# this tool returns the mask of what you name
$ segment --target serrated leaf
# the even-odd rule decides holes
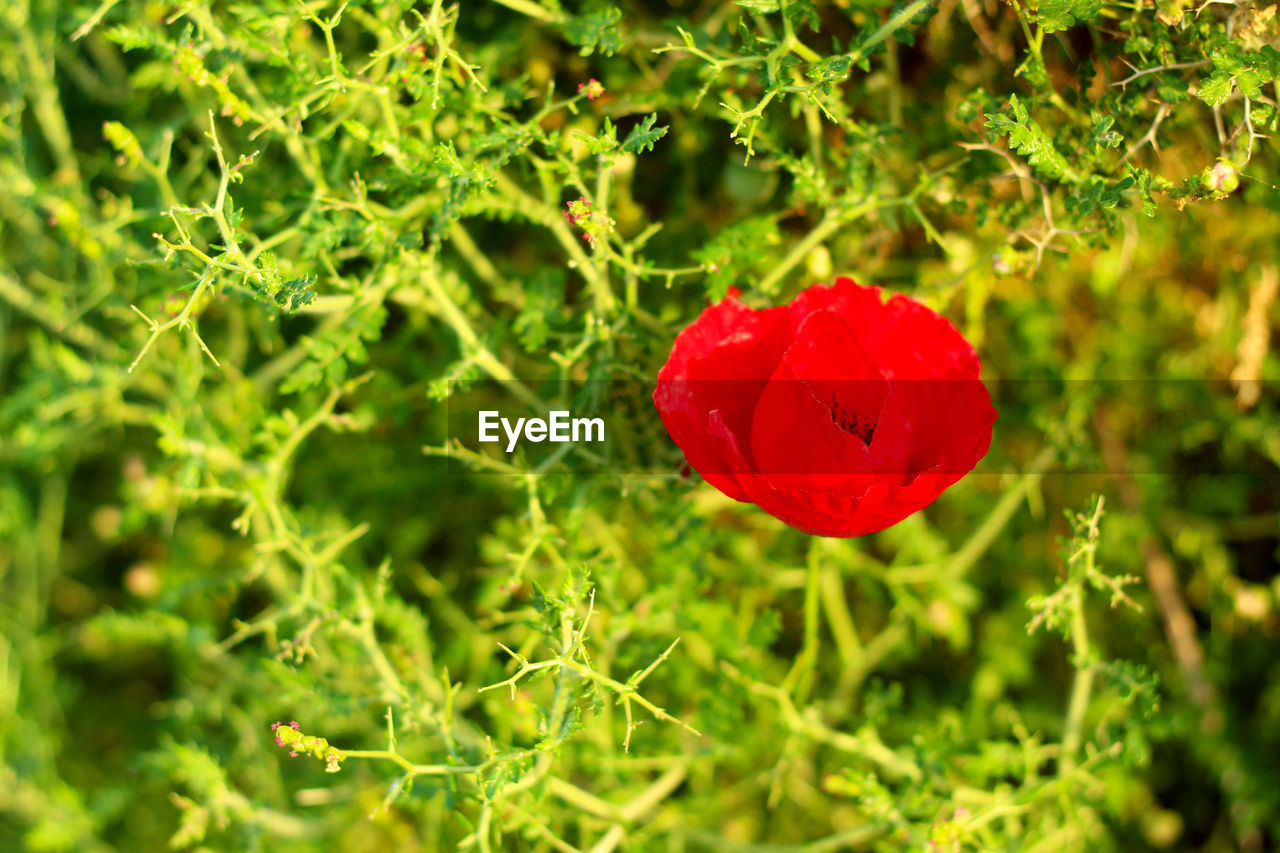
[[[812,80],[825,93],[830,93],[833,84],[846,78],[852,67],[852,60],[850,56],[845,54],[828,58],[812,65],[806,72],[806,77]]]
[[[1052,33],[1065,30],[1078,23],[1092,19],[1102,10],[1103,0],[1043,0],[1035,9],[1036,19],[1045,33]]]
[[[1245,97],[1256,98],[1261,92],[1261,85],[1269,80],[1263,71],[1256,69],[1246,69],[1236,76],[1235,83]]]
[[[656,113],[645,117],[640,124],[632,128],[630,132],[622,144],[623,151],[636,154],[653,149],[654,143],[668,132],[667,126],[654,127],[657,117]]]
[[[316,297],[316,292],[314,286],[316,276],[310,272],[300,277],[285,281],[275,296],[276,303],[288,312],[295,312],[300,308],[311,303]]]
[[[580,48],[579,52],[580,56],[590,56],[597,50],[606,55],[612,55],[622,48],[622,39],[616,25],[621,18],[621,11],[614,6],[600,11],[571,17],[563,27],[564,37],[571,43]]]
[[[591,155],[598,155],[612,151],[618,147],[618,142],[616,136],[616,130],[610,118],[606,116],[600,133],[593,136],[577,131],[573,131],[575,138],[583,141]]]
[[[749,280],[753,271],[764,266],[771,255],[772,247],[779,245],[781,241],[776,222],[772,217],[760,216],[745,220],[723,229],[708,243],[692,253],[692,257],[709,270],[705,285],[708,298],[715,302],[723,298],[731,286],[740,281]]]
[[[132,51],[137,49],[154,47],[160,43],[151,30],[125,25],[118,25],[101,31],[105,40],[118,45],[126,52]]]
[[[1029,53],[1015,71],[1015,75],[1025,77],[1034,89],[1042,91],[1050,87],[1051,83],[1048,71],[1043,61],[1033,54]]]
[[[1189,83],[1175,74],[1165,73],[1159,76],[1156,91],[1157,97],[1166,104],[1173,105],[1186,101],[1189,97]]]
[[[813,32],[819,32],[821,23],[818,11],[814,4],[808,0],[790,0],[784,13],[786,18],[790,19],[796,27],[805,26]]]
[[[1111,129],[1115,122],[1115,115],[1094,113],[1091,117],[1092,123],[1090,138],[1090,143],[1095,151],[1118,147],[1124,138],[1121,134]]]
[[[1216,72],[1221,72],[1229,75],[1233,75],[1243,69],[1239,47],[1231,42],[1221,48],[1215,49],[1211,52],[1211,58]]]
[[[1073,183],[1079,180],[1077,173],[1054,145],[1052,140],[1043,128],[1031,118],[1027,109],[1013,94],[1010,98],[1011,117],[1003,114],[988,115],[986,126],[1000,135],[1008,135],[1010,149],[1027,157],[1030,165],[1043,176]]]
[[[1218,106],[1224,103],[1229,98],[1232,88],[1232,78],[1229,73],[1221,72],[1215,72],[1202,81],[1197,94],[1204,102],[1212,106]]]
[[[1243,53],[1235,43],[1229,44],[1210,53],[1215,70],[1201,81],[1197,95],[1210,106],[1220,106],[1230,97],[1233,85],[1238,86],[1244,97],[1255,98],[1262,94],[1262,86],[1280,76],[1280,52],[1269,45],[1263,45],[1259,50],[1249,53]]]

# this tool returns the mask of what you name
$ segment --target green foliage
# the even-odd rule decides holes
[[[815,64],[806,71],[806,76],[815,82],[823,94],[830,94],[834,85],[846,78],[852,68],[852,57],[841,55],[825,59]]]
[[[713,239],[693,254],[694,259],[703,264],[707,271],[705,282],[707,298],[712,301],[723,299],[730,288],[737,283],[749,280],[767,265],[773,253],[772,248],[782,242],[776,223],[771,217],[762,216],[741,221],[725,228]]]
[[[1267,850],[1280,845],[1280,669],[1274,651],[1280,619],[1275,237],[1280,230],[1280,31],[1274,5],[1159,3],[742,0],[736,3],[391,0],[45,4],[16,0],[0,13],[0,850],[730,851]],[[814,540],[688,476],[647,399],[674,338],[708,302],[729,294],[762,308],[840,274],[914,297],[946,315],[978,349],[1000,416],[989,458],[925,511],[857,541]],[[634,399],[634,437],[605,459],[582,446],[541,457],[467,452],[450,432],[450,408],[464,391],[497,401],[495,385],[531,409],[571,408],[599,387]]]
[[[1213,71],[1199,83],[1198,96],[1211,106],[1220,106],[1226,102],[1232,93],[1233,84],[1245,98],[1257,98],[1261,95],[1263,84],[1273,81],[1280,75],[1280,51],[1266,43],[1257,51],[1245,52],[1235,43],[1229,42],[1224,46],[1211,52]]]
[[[285,311],[293,312],[311,303],[316,298],[315,284],[317,276],[313,273],[306,273],[302,276],[285,280],[279,269],[278,260],[274,253],[265,252],[258,258],[259,274],[253,283],[257,294],[273,301]]]
[[[1089,21],[1097,16],[1104,6],[1103,0],[1044,0],[1032,6],[1033,18],[1039,25],[1041,32],[1049,34],[1066,30],[1078,23]]]
[[[622,37],[617,26],[623,13],[616,7],[611,6],[596,11],[569,18],[563,28],[565,37],[571,44],[580,47],[580,55],[589,56],[598,50],[603,54],[611,56],[622,48]]]
[[[622,150],[628,153],[637,154],[653,150],[654,144],[666,134],[669,128],[665,127],[654,127],[657,117],[655,113],[646,117],[630,131],[622,144]]]
[[[1008,136],[1010,147],[1019,154],[1026,156],[1030,165],[1042,176],[1053,180],[1074,183],[1079,180],[1079,176],[1066,159],[1056,148],[1053,141],[1043,127],[1030,117],[1029,112],[1015,94],[1010,99],[1010,114],[999,113],[988,115],[985,126],[1000,136]]]

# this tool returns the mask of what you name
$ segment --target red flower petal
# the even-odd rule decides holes
[[[684,450],[688,462],[712,484],[736,500],[747,500],[744,494],[733,485],[733,477],[724,475],[732,469],[707,435],[709,414],[715,411],[744,437],[748,435],[756,402],[788,341],[781,311],[752,311],[730,296],[710,308],[678,335],[671,356],[659,373],[654,401],[673,440]]]
[[[787,306],[796,328],[805,316],[818,310],[831,310],[841,315],[850,326],[857,330],[859,344],[874,358],[887,378],[978,378],[980,366],[976,353],[955,327],[945,318],[921,304],[900,294],[893,295],[885,302],[880,301],[880,288],[858,285],[850,278],[838,278],[832,287],[814,286],[802,292]]]
[[[786,351],[755,408],[751,436],[751,447],[756,469],[786,482],[797,477],[820,477],[831,485],[830,472],[869,472],[872,467],[871,453],[861,427],[875,429],[889,389],[872,358],[859,346],[847,324],[834,311],[822,310],[812,314],[799,325],[796,342]]]
[[[678,335],[668,360],[659,373],[653,400],[670,434],[702,476],[730,497],[754,503],[794,527],[818,535],[854,537],[882,529],[924,507],[976,465],[989,449],[996,413],[981,382],[978,356],[949,321],[915,301],[898,294],[883,302],[879,290],[839,278],[834,285],[809,287],[785,307],[753,312],[738,301],[734,290]]]

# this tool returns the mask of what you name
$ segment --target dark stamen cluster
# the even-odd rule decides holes
[[[833,421],[844,431],[856,436],[867,445],[871,444],[877,424],[864,419],[858,414],[845,409],[838,403],[833,391],[829,410]]]

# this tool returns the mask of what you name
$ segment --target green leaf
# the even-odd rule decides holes
[[[1255,98],[1262,94],[1262,86],[1280,76],[1280,52],[1269,45],[1263,45],[1259,50],[1245,53],[1234,43],[1228,43],[1225,47],[1213,50],[1211,54],[1214,70],[1200,84],[1198,95],[1205,102],[1212,106],[1221,106],[1230,96],[1234,83],[1245,97]]]
[[[852,66],[852,60],[848,53],[828,58],[812,65],[806,72],[806,76],[810,79],[826,94],[830,93],[834,83],[844,80],[848,75]]]
[[[1091,116],[1092,124],[1090,136],[1090,144],[1095,151],[1118,147],[1124,138],[1121,134],[1111,129],[1115,122],[1115,116],[1111,114],[1105,114],[1093,113]]]
[[[1269,81],[1264,71],[1250,68],[1242,72],[1235,78],[1235,82],[1244,96],[1254,98],[1260,94],[1262,84]]]
[[[1012,117],[1002,114],[987,115],[986,126],[1000,135],[1008,135],[1011,149],[1028,158],[1029,164],[1044,177],[1075,183],[1080,177],[1054,145],[1051,138],[1041,126],[1031,118],[1027,109],[1015,95],[1011,95],[1010,102]]]
[[[1237,44],[1227,43],[1226,45],[1211,52],[1211,58],[1216,72],[1221,72],[1232,76],[1244,68],[1241,58],[1241,52]]]
[[[275,296],[275,302],[288,312],[295,312],[300,308],[311,303],[317,297],[314,285],[317,277],[311,273],[307,273],[302,276],[284,282],[280,290]]]
[[[590,154],[598,155],[612,151],[618,147],[618,142],[616,136],[616,129],[610,118],[607,115],[604,119],[603,126],[599,134],[593,136],[579,131],[573,131],[573,135],[584,142]]]
[[[1077,195],[1067,197],[1064,202],[1066,209],[1083,216],[1088,215],[1097,209],[1109,210],[1114,208],[1123,201],[1125,191],[1133,187],[1136,182],[1134,176],[1127,176],[1109,188],[1103,179],[1096,177],[1092,178],[1088,186]]]
[[[155,47],[163,43],[152,30],[126,25],[117,25],[101,32],[106,41],[117,44],[126,52],[144,48]]]
[[[755,14],[770,14],[778,11],[780,7],[778,0],[735,0],[736,5],[742,7]]]
[[[486,153],[490,151],[494,152],[494,165],[502,166],[519,153],[528,149],[535,137],[532,131],[524,125],[510,124],[499,126],[495,131],[477,135],[472,142],[472,154]]]
[[[525,352],[533,353],[541,349],[547,342],[552,326],[561,324],[564,319],[562,308],[564,303],[565,281],[564,270],[557,268],[543,268],[536,271],[529,279],[526,286],[526,304],[517,316],[512,326]]]
[[[367,364],[369,355],[365,342],[379,339],[387,317],[387,309],[381,305],[370,305],[358,310],[345,319],[343,324],[300,338],[300,344],[307,357],[299,366],[291,371],[281,384],[282,393],[293,393],[325,383],[335,386],[346,380],[350,364]]]
[[[598,49],[601,53],[611,56],[622,48],[622,39],[616,25],[621,18],[621,11],[614,6],[603,10],[570,18],[563,28],[565,38],[571,43],[580,48],[579,52],[580,56],[590,56]]]
[[[1274,133],[1280,131],[1280,125],[1277,121],[1278,114],[1275,108],[1268,104],[1258,103],[1252,107],[1252,120],[1256,129]]]
[[[1250,57],[1249,62],[1250,67],[1260,70],[1265,74],[1267,80],[1273,80],[1280,77],[1280,51],[1268,44],[1262,46]]]
[[[1218,106],[1224,103],[1230,95],[1232,88],[1232,76],[1228,73],[1218,71],[1212,74],[1201,83],[1197,95],[1206,103],[1212,106]]]
[[[1172,73],[1159,74],[1156,92],[1157,97],[1166,104],[1173,105],[1186,101],[1190,97],[1188,82]]]
[[[901,44],[910,46],[915,44],[915,32],[932,18],[938,12],[938,4],[930,2],[923,5],[909,17],[902,21],[900,26],[892,32],[890,37]],[[891,20],[907,10],[912,5],[912,0],[898,0],[889,11],[888,16]],[[878,54],[886,49],[886,43],[881,41],[869,52]],[[875,34],[879,27],[877,26],[868,32],[864,32],[864,38]],[[865,49],[859,48],[859,54],[867,54]]]
[[[656,113],[645,117],[640,124],[632,129],[622,144],[623,151],[630,153],[637,154],[647,150],[652,150],[655,142],[667,134],[668,126],[654,127],[657,117]]]
[[[429,381],[427,388],[427,395],[429,399],[439,401],[447,399],[449,395],[463,392],[479,379],[481,374],[480,368],[468,357],[447,366],[444,370],[444,375]]]
[[[1033,54],[1028,53],[1015,72],[1016,76],[1024,76],[1034,89],[1038,91],[1044,91],[1052,86],[1047,68],[1042,60]]]
[[[1043,0],[1034,9],[1035,19],[1045,33],[1053,33],[1068,29],[1076,23],[1090,20],[1101,11],[1103,4],[1102,0]]]
[[[766,264],[774,248],[782,242],[776,221],[767,215],[745,220],[723,229],[706,245],[692,253],[692,257],[707,268],[709,274],[706,280],[706,294],[713,302],[725,297],[730,287],[737,283],[749,281],[752,273]]]
[[[819,32],[821,23],[819,14],[814,4],[808,0],[790,0],[784,13],[787,19],[791,20],[796,27],[805,26],[813,32]]]
[[[1256,52],[1245,56],[1246,68],[1239,73],[1235,82],[1246,97],[1255,98],[1260,95],[1262,85],[1276,79],[1280,74],[1280,52],[1268,45],[1264,45]]]

